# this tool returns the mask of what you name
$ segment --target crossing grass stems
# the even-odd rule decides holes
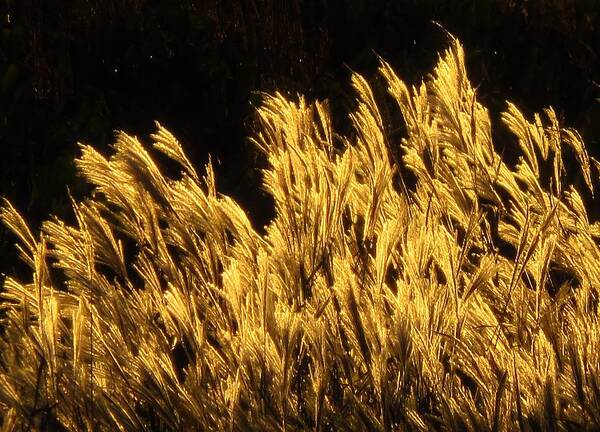
[[[452,37],[427,81],[408,87],[384,60],[379,70],[404,119],[407,134],[400,141],[389,137],[369,83],[357,73],[352,79],[357,105],[351,116],[355,134],[342,138],[334,133],[326,102],[291,101],[280,94],[267,96],[258,111],[260,126],[252,140],[268,159],[263,186],[274,198],[276,215],[260,235],[235,200],[219,193],[211,164],[198,173],[175,137],[157,122],[151,150],[126,133],[119,133],[109,158],[84,144],[76,166],[95,191],[82,201],[73,201],[74,226],[52,218],[35,234],[9,202],[5,202],[0,217],[18,238],[17,251],[32,272],[28,281],[7,277],[1,297],[3,335],[0,340],[0,430],[135,431],[227,430],[232,431],[386,431],[431,430],[480,431],[597,430],[600,426],[599,223],[590,221],[585,203],[597,184],[599,163],[589,156],[577,131],[561,127],[551,107],[528,119],[509,101],[501,119],[515,140],[493,146],[490,116],[468,79],[462,45]],[[579,190],[565,181],[565,157],[575,159],[586,190]],[[165,177],[151,155],[158,151],[180,165],[180,176]],[[513,145],[520,157],[510,166],[497,149]],[[399,145],[403,159],[395,161],[390,152]],[[408,186],[401,181],[409,171],[416,180]]]

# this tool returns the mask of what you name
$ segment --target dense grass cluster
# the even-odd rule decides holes
[[[325,103],[292,102],[279,95],[268,97],[258,112],[262,125],[254,140],[269,160],[263,183],[274,199],[277,214],[261,236],[235,201],[218,193],[210,164],[198,175],[175,138],[159,124],[152,147],[179,164],[182,173],[174,179],[163,175],[147,149],[136,139],[121,132],[108,159],[86,144],[77,162],[80,172],[95,188],[88,200],[73,203],[77,226],[68,226],[58,219],[44,223],[41,234],[35,236],[8,202],[1,212],[2,219],[20,239],[18,250],[32,270],[32,280],[23,282],[7,277],[2,295],[3,333],[0,343],[0,408],[4,431],[36,429],[78,431],[297,430],[333,431],[452,430],[575,430],[600,428],[600,318],[598,308],[600,280],[600,224],[589,222],[582,193],[565,182],[564,156],[577,161],[588,195],[596,184],[598,163],[589,157],[577,132],[561,127],[552,108],[529,120],[511,103],[501,119],[515,136],[520,156],[514,165],[504,160],[492,143],[490,116],[468,81],[462,46],[453,38],[427,82],[409,89],[384,61],[380,71],[406,123],[406,137],[399,142],[389,139],[369,84],[359,74],[352,77],[358,105],[351,117],[356,134],[348,139],[335,135]]]

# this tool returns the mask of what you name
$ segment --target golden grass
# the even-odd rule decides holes
[[[95,191],[86,201],[73,203],[77,224],[71,227],[56,219],[44,223],[40,234],[33,235],[17,211],[6,202],[0,218],[19,238],[18,252],[31,269],[31,280],[23,282],[7,277],[2,295],[4,333],[0,341],[0,409],[4,431],[41,429],[78,431],[199,430],[340,430],[471,430],[476,431],[599,430],[600,424],[599,224],[589,220],[582,192],[565,183],[565,155],[574,155],[590,194],[596,182],[598,163],[589,157],[578,133],[560,126],[552,108],[529,120],[510,102],[501,119],[514,135],[520,156],[514,167],[505,162],[492,143],[490,117],[467,78],[463,48],[452,37],[428,82],[409,88],[383,60],[380,70],[404,118],[408,135],[398,143],[387,136],[370,84],[358,74],[352,78],[358,105],[351,118],[357,134],[343,139],[334,134],[326,104],[290,101],[278,94],[267,97],[258,112],[262,127],[253,140],[269,159],[263,186],[275,199],[276,215],[263,236],[256,232],[243,210],[231,199],[218,193],[211,165],[198,174],[173,136],[158,123],[153,148],[181,165],[179,178],[164,177],[148,150],[135,138],[120,132],[108,159],[86,144],[76,165]],[[390,148],[402,146],[401,166],[391,161]],[[408,169],[416,176],[414,187],[403,186],[401,179]]]

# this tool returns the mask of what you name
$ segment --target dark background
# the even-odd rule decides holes
[[[76,175],[73,160],[78,154],[77,141],[93,144],[106,155],[117,128],[146,140],[153,129],[153,120],[159,120],[177,136],[197,167],[206,162],[210,153],[216,165],[218,188],[241,202],[260,230],[272,214],[271,203],[261,190],[260,170],[265,161],[246,140],[253,130],[253,108],[260,103],[260,91],[275,91],[330,99],[337,127],[346,133],[349,129],[345,116],[352,107],[351,70],[363,73],[376,84],[377,54],[391,63],[402,78],[414,84],[430,72],[439,52],[447,46],[447,38],[435,20],[465,44],[471,81],[479,87],[479,99],[491,109],[495,123],[508,98],[530,114],[552,104],[565,125],[578,128],[593,155],[600,154],[600,1],[572,0],[471,0],[304,1],[298,0],[181,1],[165,0],[0,0],[0,194],[11,200],[35,228],[51,214],[70,220],[69,192],[78,198],[87,190]],[[13,274],[17,269],[12,236],[0,227],[0,272]],[[394,120],[395,112],[390,102],[389,119]]]

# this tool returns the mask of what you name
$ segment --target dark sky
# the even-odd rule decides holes
[[[433,0],[343,1],[257,0],[223,1],[111,0],[74,0],[66,3],[37,0],[2,0],[0,7],[1,30],[0,65],[0,195],[10,198],[35,226],[50,214],[70,218],[68,190],[77,197],[87,190],[77,178],[72,160],[77,154],[77,140],[95,145],[106,154],[116,128],[146,139],[153,129],[153,120],[159,120],[178,137],[197,166],[214,157],[220,191],[233,195],[261,226],[271,217],[270,200],[262,193],[259,168],[265,163],[245,138],[253,132],[253,107],[260,103],[260,91],[306,94],[310,98],[329,98],[338,128],[347,133],[346,115],[354,103],[349,80],[352,71],[363,73],[376,85],[377,54],[389,61],[403,78],[415,84],[429,72],[448,40],[435,21],[460,39],[466,47],[470,77],[495,119],[509,98],[530,114],[552,104],[565,125],[579,128],[592,154],[600,155],[600,64],[600,2],[579,0],[529,1],[455,1]],[[10,271],[14,265],[13,237],[0,229],[0,271]],[[508,139],[500,131],[498,140]],[[396,120],[390,107],[390,120]]]

